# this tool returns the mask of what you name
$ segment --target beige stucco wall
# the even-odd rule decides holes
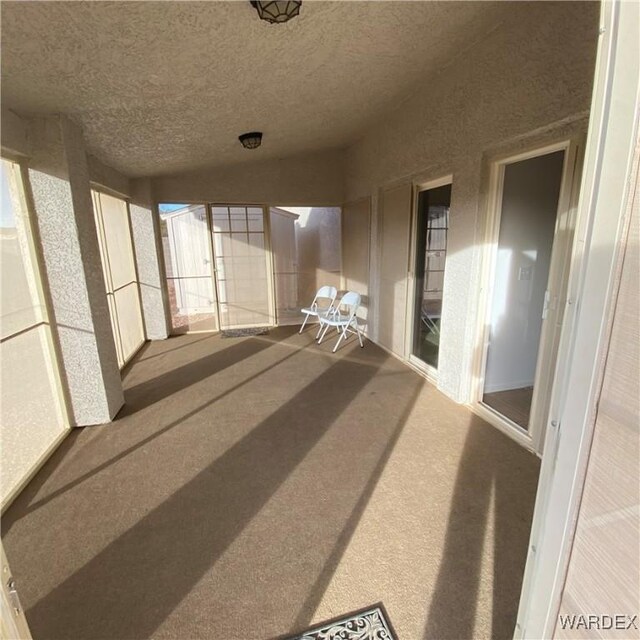
[[[28,138],[28,121],[17,114],[13,111],[3,106],[1,110],[0,132],[1,136],[1,144],[3,153],[29,155],[31,149]]]
[[[368,332],[369,302],[369,269],[370,247],[369,239],[370,231],[370,201],[367,197],[343,205],[341,221],[342,271],[342,286],[344,290],[350,290],[358,292],[361,296],[361,303],[358,314],[363,329]]]
[[[151,181],[156,202],[186,202],[257,203],[297,205],[317,205],[341,204],[343,200],[343,153],[339,151],[323,151],[289,158],[254,162],[248,161],[244,164],[213,168],[208,170],[156,177]]]
[[[395,183],[405,185],[453,174],[451,213],[444,291],[439,387],[457,401],[469,401],[472,362],[476,347],[476,298],[479,285],[480,245],[483,226],[486,157],[507,149],[526,148],[586,130],[598,33],[598,3],[528,3],[505,3],[501,25],[479,42],[474,42],[436,76],[426,78],[415,94],[386,118],[368,129],[360,141],[345,151],[346,199],[372,196],[372,298],[378,296],[384,235],[379,235],[380,190]],[[371,300],[374,309],[402,306],[403,300]],[[394,252],[395,263],[408,265],[408,248]],[[371,328],[374,340],[377,334],[374,317]],[[404,343],[396,339],[394,345]]]

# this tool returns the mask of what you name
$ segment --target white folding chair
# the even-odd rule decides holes
[[[355,333],[358,337],[359,342],[361,347],[364,347],[356,314],[361,301],[360,293],[349,291],[342,297],[339,303],[329,310],[325,316],[319,318],[322,330],[318,342],[321,343],[329,327],[335,327],[340,334],[337,342],[333,349],[333,353],[335,353],[342,340],[348,338],[348,333]],[[344,314],[339,310],[342,308],[346,308]]]
[[[310,316],[314,316],[320,318],[327,314],[333,307],[337,294],[337,287],[325,285],[318,290],[310,306],[306,308],[302,308],[300,312],[307,314],[299,331],[301,334]],[[319,303],[319,299],[324,301],[329,300],[329,304],[323,303]],[[318,336],[323,324],[321,324],[316,339]]]

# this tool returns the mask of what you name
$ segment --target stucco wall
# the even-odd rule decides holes
[[[17,114],[3,106],[1,112],[1,119],[0,126],[2,150],[23,155],[28,155],[30,151],[30,147],[28,139],[28,122]]]
[[[125,197],[130,195],[130,182],[128,178],[108,165],[106,165],[92,155],[87,154],[87,162],[90,179],[93,185],[107,189]]]
[[[586,130],[598,33],[598,3],[532,3],[505,3],[502,23],[482,40],[473,44],[434,77],[425,78],[421,87],[393,113],[369,129],[358,143],[347,149],[345,161],[346,199],[373,196],[372,238],[376,238],[372,259],[372,298],[379,294],[380,255],[385,233],[378,234],[378,191],[394,182],[410,184],[415,180],[431,180],[453,173],[451,213],[444,290],[439,387],[455,400],[469,401],[471,364],[476,347],[476,302],[480,264],[479,235],[483,227],[486,157],[501,148],[532,145]],[[372,300],[372,307],[379,310],[395,301]],[[408,251],[397,259],[408,263]]]
[[[28,173],[56,327],[64,372],[63,377],[69,392],[72,425],[82,426],[104,423],[113,418],[124,402],[122,388],[109,316],[90,191],[89,175],[81,129],[65,117],[50,117],[39,121],[33,131],[33,154],[28,163]]]
[[[156,202],[266,203],[270,204],[285,203],[289,205],[314,205],[341,204],[343,200],[343,154],[339,151],[326,151],[283,159],[255,162],[225,167],[217,167],[209,170],[156,177],[151,181]]]

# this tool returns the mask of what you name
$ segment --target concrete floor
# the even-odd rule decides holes
[[[227,640],[264,639],[302,629],[313,623],[382,601],[401,639],[511,638],[518,602],[539,467],[537,458],[447,398],[412,371],[368,341],[362,350],[353,339],[333,356],[333,339],[318,347],[313,341],[313,328],[299,336],[291,326],[260,337],[231,339],[196,333],[146,345],[125,375],[126,406],[113,424],[75,430],[6,513],[3,540],[35,638],[203,638]]]

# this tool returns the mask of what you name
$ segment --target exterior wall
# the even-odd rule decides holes
[[[188,203],[197,202],[270,204],[285,203],[290,205],[341,204],[343,200],[343,153],[338,151],[329,151],[278,160],[256,162],[195,172],[157,177],[151,180],[156,202],[167,202]]]
[[[295,222],[296,260],[296,289],[298,304],[298,309],[311,303],[318,289],[323,285],[335,286],[339,291],[341,283],[341,211],[339,207],[294,207],[284,206],[277,209],[295,214],[297,218]],[[302,322],[302,316],[298,312],[296,320]]]
[[[361,296],[361,305],[358,311],[358,316],[365,331],[369,331],[368,323],[369,313],[369,262],[370,240],[370,200],[366,198],[354,202],[346,203],[342,209],[342,231],[341,235],[342,257],[343,289],[357,291]]]
[[[383,346],[396,354],[403,355],[406,317],[408,252],[411,221],[410,217],[412,193],[410,184],[406,183],[383,191],[381,201],[379,236],[379,258],[380,270],[376,319],[375,339]]]
[[[472,45],[438,75],[425,80],[423,87],[383,121],[370,128],[360,141],[346,151],[346,199],[351,200],[370,195],[373,199],[372,238],[376,238],[379,213],[377,204],[379,190],[403,182],[409,186],[413,180],[427,181],[453,173],[452,202],[445,277],[439,381],[439,388],[457,401],[469,401],[471,363],[475,352],[476,306],[480,264],[479,233],[483,227],[485,160],[503,145],[532,145],[585,131],[590,100],[598,30],[598,3],[504,3],[502,23],[484,39]],[[379,295],[380,250],[373,253],[371,297]],[[403,304],[401,300],[373,300],[377,320],[382,309]],[[401,268],[408,264],[408,248],[396,256]],[[385,244],[384,229],[377,242]],[[404,354],[399,346],[393,350],[403,358]]]

